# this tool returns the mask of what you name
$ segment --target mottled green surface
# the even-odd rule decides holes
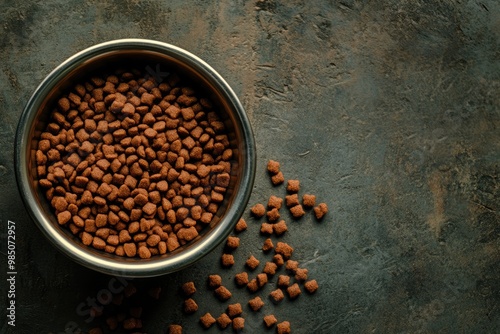
[[[74,53],[96,43],[118,38],[139,37],[169,42],[193,52],[213,66],[235,90],[246,109],[254,129],[258,160],[257,178],[250,204],[265,202],[270,194],[285,195],[284,188],[272,188],[264,168],[268,159],[280,160],[286,179],[301,179],[303,192],[314,193],[332,208],[324,222],[318,224],[309,213],[299,223],[289,220],[289,231],[282,239],[297,248],[294,256],[321,285],[317,293],[275,306],[265,297],[274,286],[270,284],[260,293],[267,304],[259,313],[253,313],[244,305],[247,333],[266,333],[261,322],[264,314],[274,313],[280,321],[289,320],[295,333],[500,333],[500,222],[499,218],[500,104],[500,7],[497,1],[410,0],[370,1],[121,1],[37,1],[19,0],[0,3],[0,215],[2,230],[2,250],[5,254],[5,227],[8,219],[17,222],[17,327],[10,331],[0,320],[0,333],[60,333],[71,320],[84,330],[91,328],[75,308],[108,284],[109,278],[84,269],[61,255],[42,237],[27,214],[15,186],[13,158],[15,129],[22,110],[33,90],[54,67]],[[259,248],[265,238],[258,234],[259,225],[246,215],[250,229],[241,236],[242,245],[235,253],[237,263],[232,270],[217,269],[222,246],[189,269],[165,277],[137,282],[138,287],[159,284],[164,288],[161,300],[150,304],[143,319],[145,332],[164,333],[170,322],[181,322],[189,333],[203,332],[196,319],[208,311],[217,317],[227,304],[218,302],[204,286],[206,275],[219,271],[234,295],[230,302],[246,303],[251,296],[233,285],[232,276],[242,270],[245,258],[251,253],[266,261]],[[182,315],[179,283],[195,279],[200,310],[193,316]],[[3,311],[7,302],[4,282],[0,298]],[[7,271],[3,258],[0,277]],[[217,333],[215,326],[206,333]]]

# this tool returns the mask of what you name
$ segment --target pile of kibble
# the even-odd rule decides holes
[[[172,251],[197,237],[200,231],[211,222],[213,216],[219,209],[231,180],[231,162],[234,157],[225,123],[211,101],[192,88],[183,84],[180,75],[172,74],[163,82],[159,83],[142,71],[118,70],[107,76],[93,76],[74,87],[58,100],[46,127],[40,136],[35,156],[37,167],[38,181],[53,209],[59,224],[65,226],[87,246],[120,256],[147,258]]]
[[[287,194],[284,199],[274,195],[270,196],[266,205],[259,203],[250,208],[253,223],[260,223],[260,234],[268,236],[261,247],[263,257],[260,259],[251,254],[242,265],[248,270],[232,274],[236,288],[248,290],[248,300],[232,300],[233,296],[229,287],[223,285],[223,273],[211,273],[206,276],[207,283],[203,288],[213,290],[214,297],[221,303],[227,303],[225,312],[214,315],[204,310],[198,320],[201,328],[206,329],[216,326],[221,330],[230,328],[237,333],[245,330],[245,320],[243,305],[247,304],[251,312],[259,312],[268,300],[278,306],[287,296],[290,301],[296,300],[304,291],[313,295],[319,287],[317,280],[310,278],[309,270],[293,259],[294,249],[290,244],[275,239],[288,231],[287,224],[280,214],[284,203],[294,219],[298,220],[310,210],[318,221],[322,221],[329,210],[325,203],[316,204],[316,195],[304,193],[299,199],[300,181],[291,179],[286,182]],[[107,328],[111,330],[122,329],[135,333],[142,328],[142,322],[137,315],[142,308],[134,306],[117,314],[112,312],[103,312],[106,319]],[[240,245],[243,235],[249,225],[243,218],[237,222],[233,234],[228,237],[220,260],[223,268],[227,270],[234,268],[235,260],[233,253]],[[181,306],[183,313],[187,316],[199,312],[200,307],[196,301],[197,288],[195,282],[189,280],[180,286],[184,300]],[[262,326],[270,330],[274,327],[278,334],[292,333],[293,322],[291,319],[279,319],[273,314],[262,314]],[[273,185],[277,186],[286,183],[278,162],[270,160],[267,167]],[[180,320],[168,325],[167,334],[180,334],[184,332]],[[264,287],[278,274],[275,288],[267,295],[263,295]],[[147,293],[156,299],[160,298],[160,288],[153,288]],[[103,334],[100,326],[89,330],[89,334]],[[126,297],[132,292],[137,292],[132,283],[125,292]],[[272,253],[272,260],[261,264],[262,258]]]

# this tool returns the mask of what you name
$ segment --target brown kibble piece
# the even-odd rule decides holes
[[[305,213],[304,209],[303,209],[302,205],[298,204],[291,208],[290,207],[290,212],[291,212],[293,217],[297,219],[302,217]]]
[[[248,273],[247,272],[243,272],[236,274],[235,277],[234,277],[236,285],[241,287],[247,285],[249,281]]]
[[[283,291],[279,288],[277,289],[272,291],[269,295],[271,299],[274,303],[278,303],[282,301],[284,299],[284,295]]]
[[[133,257],[135,256],[137,251],[136,244],[134,243],[126,243],[123,245],[125,253],[128,257]]]
[[[270,197],[267,205],[269,209],[270,208],[274,208],[278,210],[281,208],[283,201],[283,199],[279,197],[273,195],[271,196]]]
[[[223,254],[221,257],[221,262],[223,266],[227,268],[233,266],[235,262],[234,260],[234,256],[231,254]]]
[[[238,222],[235,227],[235,232],[240,233],[247,229],[247,224],[246,222],[242,217]]]
[[[250,280],[247,285],[247,289],[251,292],[255,292],[259,289],[259,285],[256,278],[255,278],[251,280]]]
[[[263,287],[266,283],[267,285],[268,279],[267,274],[263,273],[259,273],[256,278],[258,283],[259,287]]]
[[[277,161],[273,160],[269,160],[267,164],[267,170],[273,175],[275,175],[280,172],[280,163]]]
[[[183,330],[182,326],[177,324],[170,324],[168,328],[168,334],[182,334],[182,330]]]
[[[72,216],[70,212],[68,211],[63,211],[57,215],[57,219],[59,224],[62,225],[66,224],[70,220]]]
[[[275,274],[277,269],[277,265],[273,262],[266,262],[266,263],[264,267],[263,272],[267,274],[268,275],[273,275]]]
[[[261,228],[260,231],[262,234],[266,234],[269,235],[273,233],[273,224],[267,223],[265,222],[261,224]]]
[[[260,261],[252,255],[247,259],[247,260],[245,264],[249,269],[254,270],[259,265]]]
[[[282,220],[277,223],[273,225],[273,229],[275,234],[279,236],[286,232],[288,230],[287,227],[286,222],[283,220]]]
[[[288,321],[284,321],[278,324],[277,325],[277,334],[289,334],[291,333],[291,329],[290,324]]]
[[[287,188],[286,188],[289,193],[298,193],[300,189],[300,184],[299,180],[288,180],[287,184]]]
[[[187,299],[183,301],[183,309],[184,313],[189,314],[191,314],[197,311],[198,310],[198,306],[194,299],[190,298]]]
[[[230,291],[225,287],[221,285],[215,291],[216,296],[222,301],[228,300],[232,295]]]
[[[227,247],[231,249],[235,249],[239,247],[240,243],[240,238],[234,236],[230,236],[227,238],[226,245]]]
[[[229,304],[227,307],[227,313],[230,318],[233,318],[242,314],[243,311],[240,303],[236,303],[234,304]]]
[[[251,208],[251,212],[255,217],[260,218],[264,216],[266,212],[265,206],[259,203],[258,203]]]
[[[308,293],[312,294],[315,293],[318,288],[318,284],[317,281],[313,279],[314,280],[310,280],[304,283],[304,287]]]
[[[194,282],[190,281],[191,282],[187,282],[182,285],[182,290],[185,296],[189,296],[193,295],[196,291],[196,288]]]
[[[286,203],[286,205],[288,208],[293,207],[300,204],[299,201],[298,194],[290,194],[285,197]]]
[[[298,268],[298,261],[292,260],[287,260],[286,265],[286,269],[294,273]]]
[[[239,332],[243,330],[244,329],[245,319],[241,317],[237,317],[232,320],[233,329],[234,331]]]
[[[277,266],[280,267],[284,265],[284,260],[281,254],[275,254],[273,257],[273,262],[276,263]]]
[[[206,329],[210,328],[216,321],[216,320],[211,314],[207,312],[206,314],[201,317],[200,318],[200,324]]]
[[[255,312],[259,310],[264,306],[264,302],[262,300],[260,296],[258,296],[250,300],[249,301],[248,303],[251,309]]]
[[[280,218],[280,214],[277,208],[273,208],[267,212],[267,217],[270,222],[274,222],[278,220]]]
[[[222,279],[220,275],[215,274],[213,275],[209,275],[208,278],[208,284],[210,288],[214,289],[220,287],[222,283]]]
[[[286,275],[279,275],[277,285],[282,288],[287,287],[290,285],[290,276]]]
[[[302,268],[297,268],[295,271],[295,279],[298,281],[303,281],[307,280],[308,276],[308,269]]]
[[[296,283],[295,283],[287,288],[287,292],[290,298],[293,299],[297,298],[301,293],[301,291],[299,285]]]
[[[143,259],[149,259],[151,257],[151,253],[147,246],[141,246],[138,251],[139,253],[139,257]]]
[[[220,329],[224,329],[228,327],[232,322],[231,318],[225,313],[222,313],[216,320],[218,325]]]
[[[317,220],[321,220],[326,214],[328,211],[328,207],[326,203],[320,203],[319,205],[314,208],[314,213]]]
[[[267,328],[271,328],[273,326],[277,323],[277,320],[275,316],[271,314],[272,315],[266,315],[263,319],[264,323]]]
[[[274,248],[274,246],[272,240],[269,238],[267,238],[264,242],[263,247],[262,245],[262,250],[263,252],[267,252]],[[271,228],[272,229],[272,225]],[[272,234],[272,230],[271,231]]]
[[[303,197],[302,202],[303,206],[307,208],[311,208],[315,206],[316,198],[316,196],[311,194],[304,194]]]
[[[275,252],[282,255],[284,259],[288,259],[290,258],[292,254],[294,249],[289,245],[286,243],[282,242],[278,242],[275,249]]]
[[[282,172],[281,171],[271,177],[272,184],[276,186],[282,184],[284,181],[285,180]]]

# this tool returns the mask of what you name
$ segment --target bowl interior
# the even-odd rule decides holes
[[[227,236],[243,212],[253,183],[253,168],[248,168],[254,163],[249,160],[253,142],[243,110],[234,94],[220,76],[203,62],[190,54],[186,55],[175,48],[171,50],[124,45],[118,48],[99,50],[69,60],[51,73],[34,94],[25,111],[23,128],[18,135],[26,147],[20,161],[20,174],[24,187],[23,195],[32,214],[42,230],[55,245],[75,260],[98,271],[125,276],[152,276],[181,269],[200,258],[207,253]],[[147,260],[121,257],[100,251],[84,245],[66,228],[60,226],[37,180],[35,154],[39,139],[48,122],[50,113],[59,97],[73,87],[93,74],[111,73],[110,69],[143,69],[160,83],[172,73],[176,73],[183,78],[183,81],[210,98],[226,127],[233,156],[231,163],[231,180],[223,201],[209,226],[205,227],[195,239],[174,251]]]

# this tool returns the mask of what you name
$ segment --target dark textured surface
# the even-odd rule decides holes
[[[3,1],[0,5],[0,148],[0,211],[3,254],[6,250],[5,237],[7,219],[17,223],[17,323],[15,330],[8,330],[2,318],[0,333],[62,333],[70,321],[85,330],[91,327],[75,309],[107,285],[110,279],[73,264],[43,238],[23,208],[14,177],[13,140],[20,113],[33,90],[56,65],[83,48],[110,39],[136,37],[155,39],[175,44],[202,57],[224,77],[242,100],[254,128],[258,154],[257,178],[250,204],[266,201],[270,194],[284,195],[284,188],[272,188],[264,169],[269,158],[280,160],[286,178],[300,178],[304,192],[313,192],[332,209],[326,220],[318,225],[309,213],[299,222],[289,222],[290,231],[282,238],[297,248],[294,256],[320,284],[318,293],[274,306],[265,298],[266,307],[255,315],[244,305],[247,333],[263,333],[262,315],[274,312],[279,320],[290,320],[294,333],[496,333],[500,332],[500,223],[499,218],[500,94],[500,7],[497,1],[410,0],[372,1],[274,1],[157,1]],[[189,333],[203,332],[196,320],[208,310],[217,317],[226,305],[217,301],[203,286],[207,275],[219,271],[234,294],[231,301],[245,303],[251,295],[233,287],[232,278],[250,253],[264,259],[259,249],[264,238],[258,234],[259,225],[248,218],[249,228],[242,236],[242,246],[235,253],[237,263],[232,270],[217,269],[222,246],[193,267],[168,276],[135,282],[139,286],[159,284],[164,288],[161,300],[150,304],[142,322],[147,333],[164,333],[169,322],[181,322]],[[194,279],[200,286],[196,297],[201,309],[193,316],[182,315],[179,283]],[[0,285],[3,311],[8,303],[4,283]],[[7,271],[3,257],[0,277]],[[269,284],[261,294],[264,298],[271,288]],[[214,326],[207,333],[219,332]]]

